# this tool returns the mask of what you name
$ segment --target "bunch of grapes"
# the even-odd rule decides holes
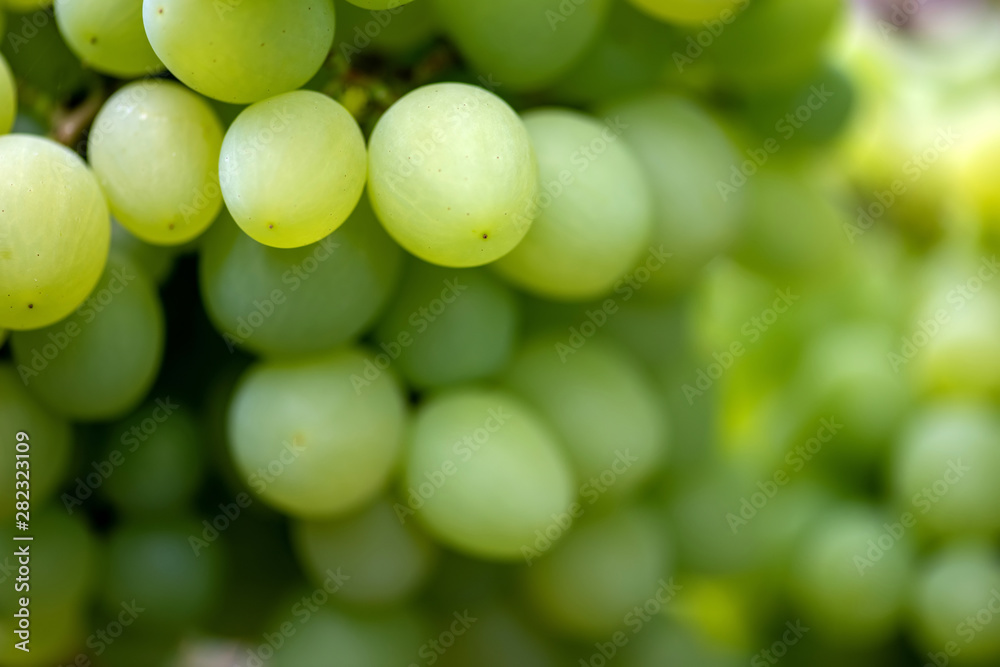
[[[0,439],[0,543],[31,535],[30,586],[20,587],[16,557],[0,555],[0,664],[51,667],[452,667],[830,665],[996,665],[1000,659],[1000,270],[999,11],[979,3],[758,0],[58,0],[0,0]],[[12,449],[30,441],[30,483]]]

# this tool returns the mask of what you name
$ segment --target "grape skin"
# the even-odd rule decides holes
[[[154,73],[164,68],[147,40],[142,19],[142,0],[56,0],[54,7],[56,24],[68,46],[86,65],[101,72],[124,78]]]

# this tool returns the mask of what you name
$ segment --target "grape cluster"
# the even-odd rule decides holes
[[[136,667],[647,666],[998,664],[1000,650],[1000,267],[994,254],[1000,235],[997,8],[819,0],[0,0],[0,438],[31,435],[31,652],[16,648],[12,569],[0,554],[0,665]],[[0,537],[15,537],[15,462],[0,456]]]

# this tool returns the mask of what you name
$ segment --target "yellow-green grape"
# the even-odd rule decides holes
[[[953,543],[944,547],[923,564],[916,576],[911,602],[917,639],[924,649],[934,653],[934,664],[945,665],[950,656],[956,657],[955,663],[981,665],[995,664],[1000,655],[1000,625],[996,618],[1000,595],[1000,554],[988,544],[970,540]]]
[[[88,155],[95,173],[109,201],[112,213],[123,226],[142,240],[160,245],[177,245],[188,241],[201,234],[215,218],[222,204],[222,195],[218,179],[218,159],[222,141],[223,130],[211,107],[197,95],[177,83],[160,80],[144,80],[127,85],[111,96],[98,114],[88,140]]]
[[[414,0],[347,0],[351,4],[361,8],[373,10],[383,10],[396,8],[412,2]]]
[[[406,506],[397,512],[406,518],[414,514],[439,541],[482,559],[514,560],[531,555],[534,543],[546,530],[564,532],[560,526],[573,521],[569,513],[575,496],[572,472],[555,436],[527,404],[507,392],[466,387],[449,390],[424,403],[410,432],[405,466]]]
[[[154,282],[161,286],[171,273],[177,256],[182,247],[155,245],[142,241],[112,218],[111,253],[129,259],[132,263],[143,267],[145,271]]]
[[[17,97],[16,84],[12,73],[5,57],[0,53],[0,134],[6,134],[12,128],[17,112]],[[0,30],[2,30],[2,25],[0,25]]]
[[[662,406],[657,402],[654,390],[635,361],[623,351],[604,341],[591,340],[577,351],[558,337],[539,337],[524,346],[505,375],[506,384],[530,402],[557,432],[573,464],[580,482],[589,485],[584,499],[588,505],[604,496],[622,498],[640,488],[663,463],[666,452],[666,431]]]
[[[295,248],[319,241],[339,227],[356,207],[364,189],[367,157],[364,140],[358,124],[346,109],[331,98],[315,91],[294,91],[256,103],[243,111],[226,132],[219,161],[223,197],[233,218],[250,237],[262,244],[280,248]]]
[[[296,89],[308,82],[319,69],[331,48],[335,27],[333,0],[286,0],[276,3],[271,0],[228,0],[224,2],[205,2],[201,0],[143,0],[143,20],[147,36],[156,55],[179,80],[200,93],[225,102],[249,103]]]
[[[502,99],[484,89],[460,83],[442,83],[416,88],[395,103],[379,120],[369,141],[369,194],[375,212],[390,235],[408,251],[426,261],[444,266],[467,267],[487,264],[506,254],[522,240],[534,217],[534,200],[537,190],[537,166],[530,139],[521,119]]]
[[[8,363],[1,363],[0,368],[0,432],[8,434],[11,439],[10,452],[0,464],[0,494],[13,500],[0,506],[0,518],[13,517],[16,510],[14,502],[15,492],[15,472],[18,460],[15,456],[15,449],[19,450],[23,447],[12,444],[20,431],[27,435],[26,445],[30,463],[30,501],[37,504],[46,500],[61,484],[69,466],[72,437],[69,424],[37,402],[29,393],[13,367]]]
[[[885,641],[895,629],[900,619],[911,574],[913,555],[912,537],[902,519],[861,506],[846,505],[820,517],[797,551],[789,581],[792,598],[803,614],[803,622],[837,643],[856,645],[876,645]]]
[[[2,6],[14,13],[25,13],[45,8],[52,4],[52,0],[2,0]]]
[[[81,159],[70,150],[48,139],[27,135],[0,135],[0,181],[3,185],[3,197],[0,209],[0,315],[0,327],[19,330],[43,327],[64,318],[77,308],[98,282],[108,255],[111,228],[107,205],[97,181]]]
[[[26,652],[14,646],[21,639],[13,633],[18,629],[18,620],[11,614],[4,614],[0,619],[0,633],[11,640],[0,643],[0,663],[8,667],[47,667],[64,664],[67,658],[72,658],[74,654],[83,655],[87,633],[93,631],[86,616],[86,603],[80,602],[42,611],[30,610],[30,640],[27,646],[31,650]]]
[[[138,267],[113,256],[96,288],[72,317],[42,329],[14,333],[11,342],[15,363],[29,390],[51,410],[74,420],[88,421],[114,419],[135,408],[149,390],[159,370],[164,348],[164,316],[158,293],[151,280]]]
[[[424,583],[434,562],[435,550],[431,542],[411,524],[402,523],[388,500],[378,500],[369,507],[342,519],[297,521],[292,524],[293,543],[300,562],[315,584],[322,584],[330,572],[342,568],[350,577],[336,596],[340,599],[368,605],[392,604],[410,597]]]
[[[325,356],[296,361],[259,363],[248,370],[235,393],[228,414],[230,451],[248,486],[267,502],[287,513],[302,517],[325,517],[346,513],[373,499],[384,487],[398,461],[406,415],[401,389],[391,373],[379,370],[363,351],[346,347]]]
[[[652,230],[652,197],[640,165],[629,149],[607,125],[578,112],[560,109],[529,111],[523,118],[538,159],[540,190],[536,198],[537,214],[527,235],[512,251],[496,262],[495,269],[513,284],[544,297],[562,300],[583,300],[597,297],[609,291],[631,269]]]
[[[648,178],[654,198],[654,226],[652,246],[658,248],[661,244],[672,256],[664,260],[648,261],[650,289],[668,290],[686,282],[709,260],[728,247],[736,236],[743,209],[743,192],[739,189],[720,191],[720,183],[727,183],[739,163],[736,150],[719,125],[698,105],[684,98],[663,94],[652,94],[634,98],[606,109],[603,116],[612,120],[613,126],[637,156]]]
[[[528,569],[524,575],[527,593],[545,621],[562,632],[584,639],[597,639],[609,636],[620,630],[631,631],[643,615],[652,616],[662,611],[678,591],[665,577],[668,571],[670,554],[663,531],[654,518],[641,510],[629,509],[574,526],[563,540]]]
[[[688,24],[700,24],[704,21],[715,19],[725,24],[731,23],[735,13],[749,6],[750,0],[629,0],[633,5],[649,15],[664,21]]]
[[[54,4],[55,20],[60,32],[70,48],[85,64],[101,72],[124,78],[155,73],[163,67],[147,40],[142,17],[142,0],[57,0]]]
[[[474,2],[459,0],[433,0],[436,13],[458,48],[468,60],[475,74],[512,90],[536,90],[554,81],[574,64],[598,35],[604,25],[611,0],[588,0],[578,3],[559,0],[481,0]]]

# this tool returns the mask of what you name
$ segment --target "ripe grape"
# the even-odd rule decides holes
[[[540,182],[543,187],[537,198],[539,211],[527,235],[513,250],[495,263],[496,270],[512,283],[543,297],[560,300],[583,300],[597,297],[609,291],[632,267],[652,231],[652,197],[640,165],[629,148],[602,123],[581,113],[558,108],[529,111],[523,118],[538,160]]]
[[[199,270],[200,285],[207,312],[230,346],[238,345],[267,356],[300,356],[326,351],[355,338],[369,327],[385,306],[398,281],[403,253],[378,224],[367,202],[362,201],[344,224],[324,240],[301,248],[280,249],[262,245],[243,234],[225,211],[206,236],[202,246]]]
[[[664,21],[688,24],[700,24],[705,21],[716,19],[728,24],[732,22],[734,13],[746,7],[750,0],[628,0],[636,7],[650,15]]]
[[[333,0],[285,0],[277,4],[269,0],[221,0],[214,2],[199,0],[143,0],[143,21],[148,39],[157,56],[176,77],[193,89],[207,96],[226,102],[247,104],[301,87],[318,71],[329,51],[333,40],[335,23]]]
[[[88,140],[88,156],[116,219],[140,239],[154,244],[174,245],[186,242],[200,235],[215,218],[223,202],[218,179],[218,159],[222,141],[222,128],[212,109],[202,98],[177,83],[160,80],[143,80],[120,88],[102,107]]]
[[[573,476],[554,434],[527,405],[507,392],[466,387],[451,389],[430,399],[421,409],[410,432],[405,467],[408,509],[442,542],[479,558],[502,560],[521,558],[536,538],[536,531],[545,530],[559,514],[567,513],[574,496]]]
[[[516,299],[507,287],[488,273],[475,269],[444,269],[413,259],[402,279],[399,292],[381,320],[376,331],[376,339],[382,352],[395,359],[400,373],[417,387],[441,387],[452,383],[482,379],[498,373],[509,361],[513,352],[520,318]]]
[[[259,362],[246,372],[233,398],[228,415],[230,450],[237,467],[251,488],[267,502],[289,514],[301,517],[327,517],[348,512],[373,499],[383,488],[399,457],[406,415],[402,394],[395,378],[388,372],[377,372],[374,379],[366,379],[376,369],[364,352],[348,347],[323,356],[293,361]]]
[[[134,408],[146,395],[159,371],[164,345],[164,316],[158,293],[150,280],[141,270],[113,256],[95,290],[71,317],[45,328],[14,333],[11,341],[14,359],[29,390],[52,411],[75,420],[90,421],[118,418]]]
[[[97,283],[107,259],[110,236],[110,222],[107,206],[96,179],[79,157],[63,146],[45,138],[17,134],[0,136],[0,181],[5,187],[0,213],[0,285],[0,327],[12,329],[31,329],[46,326],[64,318],[77,308]]]
[[[394,9],[406,5],[414,0],[347,0],[351,5],[370,10],[379,10]]]
[[[55,20],[60,32],[68,45],[85,64],[101,72],[124,78],[154,73],[163,67],[147,40],[142,17],[142,0],[56,0],[54,4]]]
[[[17,92],[14,78],[6,59],[1,53],[0,56],[0,134],[6,134],[11,130],[17,113]]]
[[[534,218],[533,205],[537,189],[537,166],[528,133],[518,115],[499,97],[483,89],[459,83],[444,83],[419,87],[396,102],[379,120],[369,141],[369,193],[374,210],[389,234],[408,251],[428,262],[453,267],[479,266],[500,258],[520,242]]]
[[[300,247],[323,239],[340,226],[356,206],[364,189],[367,156],[363,137],[356,121],[343,106],[323,94],[311,91],[294,91],[259,102],[242,111],[226,132],[219,161],[223,197],[233,218],[247,234],[262,244],[282,248]]]

